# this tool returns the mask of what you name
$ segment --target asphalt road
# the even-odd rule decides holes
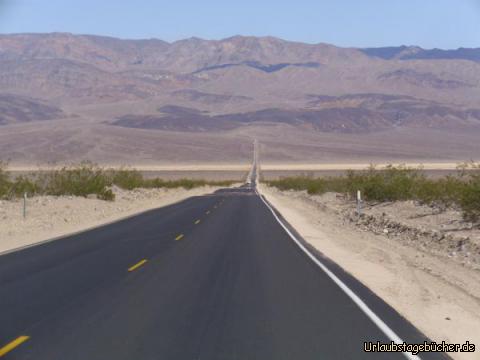
[[[218,191],[210,196],[194,197],[182,202],[83,233],[9,254],[0,257],[0,348],[5,349],[2,359],[23,360],[128,360],[256,360],[381,359],[406,359],[402,353],[363,353],[363,342],[368,341],[390,342],[385,334],[299,247],[279,224],[272,213],[250,187]],[[426,338],[381,300],[330,261],[322,259],[326,265],[380,317],[392,330],[407,342],[420,343]],[[423,359],[446,358],[437,354],[422,354]]]

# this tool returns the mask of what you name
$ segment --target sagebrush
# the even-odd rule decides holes
[[[212,181],[187,179],[171,180],[164,180],[159,178],[147,179],[138,170],[127,168],[113,169],[105,168],[90,162],[86,162],[49,171],[42,171],[30,176],[21,175],[13,179],[8,172],[6,163],[0,161],[0,198],[10,198],[19,197],[26,193],[30,196],[37,195],[50,195],[59,196],[63,195],[86,196],[93,195],[102,200],[115,200],[115,195],[111,188],[115,186],[127,190],[132,190],[138,188],[181,188],[190,189],[202,186],[230,186],[234,181]]]
[[[345,194],[351,198],[355,197],[357,190],[361,191],[365,200],[382,202],[404,200],[414,200],[424,203],[446,206],[456,205],[461,207],[465,219],[471,221],[480,221],[480,167],[476,163],[461,164],[456,174],[434,179],[426,177],[421,168],[410,168],[403,166],[388,166],[384,169],[376,169],[373,165],[367,171],[347,171],[343,176],[316,178],[309,176],[288,177],[268,182],[269,185],[274,186],[282,190],[305,190],[310,194],[321,194],[327,192],[336,192]]]

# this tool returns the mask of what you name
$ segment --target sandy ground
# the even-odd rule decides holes
[[[324,177],[337,177],[346,175],[346,169],[330,170],[266,170],[262,169],[261,176],[262,181],[269,181],[276,180],[288,177],[293,177],[306,176],[315,178]],[[422,174],[429,178],[435,179],[441,178],[450,175],[457,175],[458,173],[457,169],[424,169],[419,171]],[[363,170],[355,170],[358,171],[365,171]]]
[[[291,171],[295,170],[308,171],[337,170],[363,170],[368,169],[371,164],[365,163],[313,163],[309,164],[305,163],[295,163],[291,164],[285,163],[262,163],[261,167],[262,171],[275,170],[280,170]],[[458,165],[461,161],[457,162],[428,162],[424,163],[420,162],[394,163],[395,162],[387,163],[375,163],[375,166],[379,169],[385,168],[388,165],[403,165],[415,168],[422,167],[426,170],[455,170]]]
[[[184,172],[209,171],[242,171],[246,172],[250,171],[251,163],[237,164],[228,163],[224,164],[220,163],[176,164],[154,165],[130,164],[126,163],[121,165],[115,164],[109,164],[101,163],[101,167],[117,169],[124,167],[135,169],[142,172],[175,172],[180,171]],[[8,169],[9,171],[22,172],[34,172],[39,170],[43,171],[47,170],[60,169],[63,165],[62,164],[53,166],[45,165],[27,165],[9,164]]]
[[[27,200],[27,218],[23,218],[23,200],[9,201],[0,201],[0,253],[80,231],[114,221],[147,210],[168,205],[185,199],[189,197],[207,194],[219,189],[215,187],[203,187],[190,190],[180,189],[139,189],[131,191],[115,190],[116,200],[111,202],[87,198],[68,196],[55,197],[51,196],[39,196]]]
[[[450,353],[453,359],[480,359],[480,272],[473,267],[463,264],[447,254],[442,254],[436,249],[429,251],[408,241],[401,241],[388,228],[379,232],[364,225],[353,222],[336,204],[345,203],[334,194],[312,197],[304,192],[281,192],[275,189],[260,185],[259,190],[282,214],[285,218],[309,243],[349,272],[392,306],[435,342],[463,343],[467,340],[476,345],[477,350],[474,354]],[[427,227],[429,219],[425,217],[422,225],[414,224]],[[408,203],[402,211],[411,212]],[[403,212],[398,212],[397,218],[401,216]],[[373,212],[378,210],[367,210]]]

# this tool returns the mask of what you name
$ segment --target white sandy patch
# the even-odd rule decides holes
[[[0,253],[19,248],[105,224],[123,218],[148,210],[168,205],[185,199],[189,197],[209,194],[220,188],[210,186],[189,190],[181,189],[139,189],[131,191],[116,190],[116,200],[112,202],[73,196],[39,196],[27,200],[27,215],[25,220],[23,216],[23,200],[7,201],[0,201]]]
[[[113,164],[106,164],[102,163],[100,166],[113,169],[118,169],[126,167],[140,171],[172,171],[176,172],[183,171],[181,172],[190,171],[194,172],[197,171],[243,171],[248,172],[252,164],[244,163],[246,164],[223,164],[219,163],[195,164],[173,164],[157,165],[127,164],[123,165]],[[31,165],[27,165],[9,164],[8,171],[23,172],[45,171],[50,170],[61,169],[64,165],[58,165],[54,166],[42,165],[37,166]]]
[[[385,235],[379,235],[364,231],[343,220],[340,213],[321,202],[310,198],[303,192],[282,192],[261,184],[259,190],[282,214],[289,223],[312,245],[358,279],[398,311],[435,342],[463,343],[468,340],[476,345],[477,349],[476,353],[449,353],[453,359],[479,359],[480,335],[480,272],[444,258],[420,251]]]
[[[313,163],[309,164],[305,163],[296,163],[292,164],[284,163],[262,163],[261,166],[262,171],[284,170],[287,171],[306,171],[351,170],[364,170],[369,168],[371,164],[363,163]],[[382,169],[389,165],[399,166],[404,165],[411,168],[417,168],[421,167],[426,170],[455,170],[462,161],[456,162],[433,162],[423,163],[419,162],[411,163],[413,162],[401,163],[376,163],[374,164],[377,169]]]

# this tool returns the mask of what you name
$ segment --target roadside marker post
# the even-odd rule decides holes
[[[362,201],[361,196],[361,191],[359,190],[357,190],[357,213],[359,217],[361,214],[361,205]]]
[[[23,218],[26,219],[26,208],[27,196],[27,192],[24,192],[23,203]]]

